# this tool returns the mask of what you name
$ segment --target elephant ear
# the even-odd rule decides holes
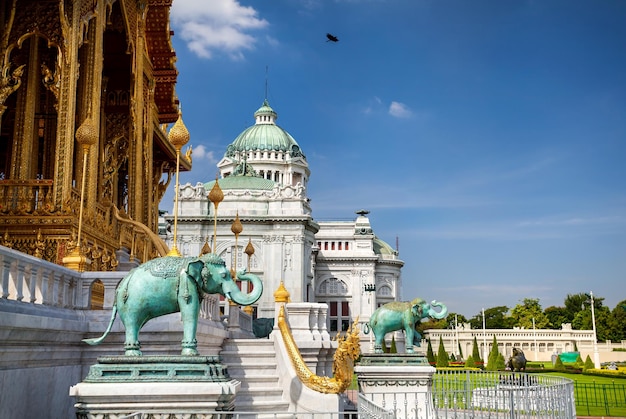
[[[192,258],[187,264],[185,269],[188,276],[192,278],[195,282],[200,283],[203,277],[203,270],[205,265],[201,259],[197,258]]]

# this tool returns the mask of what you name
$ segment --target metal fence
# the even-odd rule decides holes
[[[375,411],[372,415],[361,406],[364,396],[359,395],[359,418],[396,418],[400,419],[461,418],[469,418],[473,419],[488,418],[530,419],[535,418],[570,419],[576,416],[574,401],[574,382],[566,378],[524,373],[469,371],[439,371],[433,375],[431,392],[432,406],[429,399],[426,386],[416,386],[412,393],[408,387],[401,397],[396,393],[367,395],[371,399],[382,400],[380,408],[383,412]],[[393,416],[383,416],[389,413]]]
[[[626,411],[626,384],[618,384],[614,383],[608,384],[584,383],[576,383],[574,387],[576,403],[578,407],[578,413],[590,416],[623,416]]]
[[[438,418],[462,417],[543,418],[572,418],[576,416],[574,400],[574,382],[566,378],[535,374],[504,372],[462,371],[438,371],[433,377],[433,399]]]

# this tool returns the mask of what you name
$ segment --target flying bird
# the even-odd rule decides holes
[[[329,33],[326,34],[327,38],[328,38],[326,42],[332,41],[333,42],[337,42],[340,40],[337,37]]]

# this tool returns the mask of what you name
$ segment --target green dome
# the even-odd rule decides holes
[[[397,251],[394,249],[388,244],[382,240],[377,237],[375,237],[373,241],[373,249],[375,254],[382,255],[397,255]]]
[[[269,105],[267,98],[261,107],[254,113],[256,124],[244,130],[228,147],[225,156],[228,157],[235,157],[236,152],[249,151],[275,151],[290,152],[292,157],[300,156],[305,158],[296,140],[286,131],[274,123],[277,118],[277,114]]]

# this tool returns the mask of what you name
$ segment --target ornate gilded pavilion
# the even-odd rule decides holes
[[[87,270],[115,270],[121,258],[144,261],[168,250],[155,233],[158,229],[158,205],[176,169],[177,153],[180,157],[180,170],[191,169],[190,153],[180,156],[182,144],[168,138],[167,125],[180,120],[175,88],[177,73],[169,23],[171,0],[2,0],[0,7],[0,244],[58,264],[80,243],[81,252],[92,261]]]

